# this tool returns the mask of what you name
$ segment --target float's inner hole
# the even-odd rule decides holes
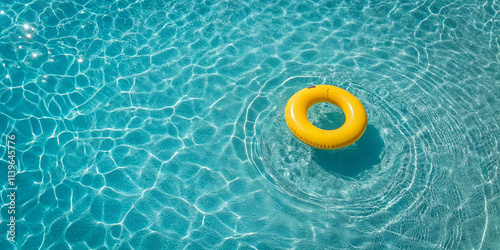
[[[345,115],[341,108],[333,104],[324,102],[322,103],[318,103],[309,108],[307,112],[307,116],[310,122],[315,126],[321,129],[328,130],[333,130],[341,127],[345,122]]]

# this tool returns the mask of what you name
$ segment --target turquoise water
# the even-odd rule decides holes
[[[453,1],[160,1],[113,1],[103,0],[49,1],[3,0],[0,4],[0,116],[1,145],[2,217],[0,249],[291,249],[495,249],[500,247],[499,125],[500,65],[500,2],[465,0]],[[299,89],[318,84],[331,84],[348,90],[364,104],[368,115],[368,129],[362,138],[350,147],[334,151],[313,150],[296,139],[286,127],[283,111],[287,101]],[[7,135],[15,135],[18,172],[16,179],[16,243],[8,242]],[[321,126],[338,123],[344,116],[326,105],[316,105],[308,117]]]

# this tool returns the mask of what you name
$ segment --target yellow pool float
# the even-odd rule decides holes
[[[363,134],[366,129],[367,123],[367,117],[366,112],[362,104],[354,95],[343,89],[329,85],[318,85],[309,87],[301,90],[294,94],[288,101],[285,111],[285,117],[287,125],[295,136],[303,142],[310,146],[320,149],[336,149],[348,146],[358,140]],[[333,130],[323,130],[311,124],[307,117],[307,112],[310,107],[317,103],[325,102],[333,104],[341,108],[345,115],[345,122],[340,128]]]

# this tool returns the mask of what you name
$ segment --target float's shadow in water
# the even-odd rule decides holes
[[[357,178],[357,176],[366,170],[380,163],[380,157],[382,150],[383,152],[384,145],[383,141],[377,129],[373,125],[368,125],[366,130],[362,137],[354,144],[345,148],[334,150],[328,150],[312,149],[312,160],[328,172],[341,175],[352,178]]]

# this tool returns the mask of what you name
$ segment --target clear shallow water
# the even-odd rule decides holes
[[[202,248],[314,249],[337,248],[494,249],[499,246],[500,203],[498,165],[500,70],[499,3],[488,1],[375,1],[367,2],[317,1],[233,1],[229,2],[203,1],[93,1],[59,2],[3,1],[0,5],[0,50],[2,165],[6,165],[5,135],[15,134],[19,167],[17,179],[17,236],[15,245],[2,238],[0,248],[48,249],[91,248],[195,249]],[[283,111],[289,97],[300,89],[313,84],[331,84],[350,90],[365,106],[370,121],[365,135],[353,146],[337,151],[314,150],[296,140],[285,125]],[[324,124],[340,117],[321,106],[311,119]],[[2,206],[2,225],[7,218],[7,206]],[[2,189],[2,202],[7,204],[7,190]],[[1,171],[2,180],[7,180],[6,171]]]

